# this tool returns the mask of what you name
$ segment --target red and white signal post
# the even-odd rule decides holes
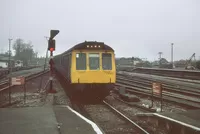
[[[11,80],[11,85],[18,85],[18,86],[22,85],[23,86],[24,94],[24,105],[26,102],[26,92],[25,81],[25,77],[21,76],[22,77],[12,77]]]
[[[11,82],[12,85],[24,85],[25,83],[25,78],[23,77],[12,77]]]
[[[160,96],[162,95],[162,84],[160,83],[152,83],[152,86],[153,94]]]
[[[163,103],[162,94],[162,89],[163,91],[162,85],[163,84],[159,83],[154,82],[153,84],[152,82],[152,106],[150,107],[153,107],[153,96],[160,97],[161,101],[161,112],[162,110],[162,101]]]
[[[50,80],[49,78],[50,82],[50,86],[49,93],[54,93],[57,91],[53,90],[53,81],[52,83],[53,79],[53,63],[54,65],[53,58],[53,51],[55,51],[55,40],[53,39],[59,32],[59,30],[51,30],[50,33],[50,37],[48,43],[48,49],[50,52],[50,62],[49,60],[50,68]]]

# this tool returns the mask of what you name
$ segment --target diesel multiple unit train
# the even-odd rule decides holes
[[[76,45],[62,54],[58,55],[53,58],[55,70],[65,78],[65,81],[69,87],[65,90],[69,91],[70,95],[78,97],[86,97],[88,98],[101,100],[102,99],[109,95],[110,90],[113,88],[116,81],[116,75],[115,56],[114,51],[111,47],[107,45],[102,42],[90,41],[86,41],[84,42]]]

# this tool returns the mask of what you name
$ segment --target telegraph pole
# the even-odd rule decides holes
[[[174,66],[173,63],[173,45],[175,44],[171,43],[171,58],[172,70]]]
[[[159,67],[161,67],[161,57],[163,53],[164,52],[160,52],[158,53],[159,55]]]
[[[10,59],[11,61],[10,57],[11,59],[11,52],[10,48],[12,39],[11,38],[7,39],[9,40],[9,60],[8,64],[9,74],[9,104],[11,104],[11,91],[10,87],[11,83],[11,64]]]
[[[48,57],[48,48],[47,46],[46,54],[44,67],[44,71],[45,71],[46,65],[46,61]],[[49,37],[45,36],[44,36],[46,39],[48,44],[48,41]]]
[[[43,69],[44,73],[46,68],[46,63],[48,56],[48,46],[46,50],[46,55],[44,65],[44,71]],[[42,75],[39,87],[39,91],[40,91],[42,86],[43,77]],[[47,42],[48,45],[48,41],[49,37],[45,36],[43,37],[46,38]]]

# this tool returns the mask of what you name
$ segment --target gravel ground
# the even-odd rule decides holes
[[[53,89],[57,91],[57,93],[53,94],[53,97],[52,97],[47,94],[46,93],[46,89],[49,89],[49,84],[45,90],[44,88],[49,78],[49,74],[45,74],[43,77],[39,77],[30,81],[26,83],[26,90],[27,88],[26,97],[26,102],[24,105],[24,91],[22,87],[16,87],[12,89],[12,93],[11,97],[13,103],[15,101],[20,102],[11,106],[9,107],[28,107],[45,106],[46,104],[50,104],[52,102],[51,106],[52,105],[70,105],[70,101],[66,95],[63,88],[62,88],[60,84],[57,80],[58,79],[54,78],[53,83]],[[41,80],[42,80],[41,89],[40,91],[39,89]]]
[[[85,108],[86,110],[97,125],[101,127],[106,134],[130,134],[134,133],[137,134],[138,132],[134,130],[134,127],[120,118],[115,114],[108,109],[105,105],[86,105]]]
[[[71,103],[64,90],[58,80],[59,79],[55,79],[54,82],[54,86],[55,84],[54,89],[58,92],[55,94],[54,101],[54,105],[67,105],[71,106]]]
[[[11,92],[12,92],[11,96],[12,102],[17,101],[19,101],[20,102],[16,104],[11,106],[12,107],[30,107],[43,106],[45,103],[46,94],[44,88],[49,78],[49,74],[48,73],[44,75],[31,80],[25,83],[26,91],[26,101],[24,104],[24,91],[23,86],[16,86],[11,88]],[[41,83],[41,87],[40,89],[40,85]]]
[[[134,107],[129,106],[124,103],[117,100],[112,96],[107,96],[105,100],[111,104],[117,109],[122,110],[128,114],[128,116],[135,116],[137,114],[143,113],[147,113],[147,112],[141,109]]]
[[[170,103],[164,102],[163,100],[162,108],[162,112],[180,112],[187,111],[187,109],[178,105]],[[151,98],[140,98],[140,102],[137,104],[143,106],[147,105],[145,106],[151,106]],[[161,108],[161,101],[155,100],[153,101],[154,105],[153,103],[153,109],[157,109]]]
[[[124,114],[135,122],[143,128],[150,133],[161,134],[159,133],[165,134],[168,132],[164,129],[166,128],[158,128],[156,122],[157,121],[151,120],[150,120],[147,118],[140,118],[140,117],[136,115],[142,113],[148,113],[143,110],[138,108],[129,106],[125,104],[124,103],[117,100],[113,97],[112,96],[108,96],[106,99],[106,101],[108,101],[111,105]]]
[[[182,106],[170,103],[163,101],[162,106],[162,112],[182,112],[187,111],[187,108],[186,108]],[[139,96],[137,97],[141,100],[138,102],[130,102],[130,104],[135,104],[146,107],[150,107],[152,102],[150,97],[143,97]],[[160,111],[161,105],[161,101],[157,100],[154,99],[153,101],[153,105],[152,109],[158,110],[159,113]],[[119,95],[115,93],[112,93],[112,96],[119,98]]]
[[[27,76],[38,72],[43,71],[44,68],[42,67],[38,67],[36,68],[28,69],[17,71],[12,72],[11,76],[13,77],[22,76]],[[9,74],[6,75],[2,77],[0,77],[0,81],[7,80],[9,76]]]
[[[44,105],[43,98],[43,96],[39,93],[27,93],[26,96],[26,100],[24,104],[24,93],[16,93],[12,94],[12,101],[16,101],[20,102],[16,104],[9,107],[15,108],[18,107],[16,108],[25,107],[29,107],[42,106]]]

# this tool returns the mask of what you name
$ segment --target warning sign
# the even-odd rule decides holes
[[[23,77],[12,77],[11,79],[12,85],[23,85],[25,82],[25,78]]]
[[[162,93],[162,84],[160,83],[152,83],[152,86],[153,94],[157,95],[161,95]]]

